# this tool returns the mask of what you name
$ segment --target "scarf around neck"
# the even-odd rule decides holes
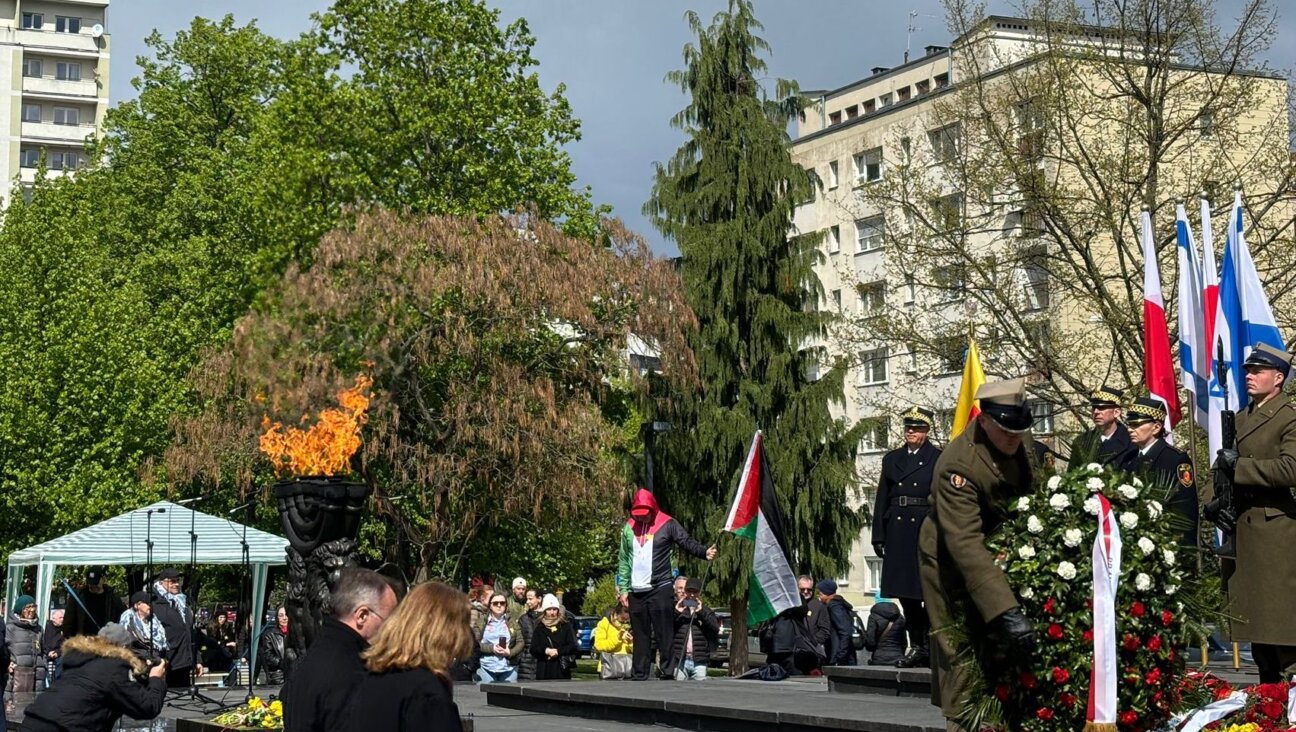
[[[155,582],[154,587],[155,592],[163,599],[170,603],[177,609],[181,616],[186,622],[188,621],[187,610],[187,600],[186,596],[183,592],[174,594],[170,593],[162,586],[160,582]]]

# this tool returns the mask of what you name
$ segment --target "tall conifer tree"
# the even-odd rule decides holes
[[[659,489],[665,507],[703,540],[715,539],[754,430],[762,428],[773,480],[785,510],[793,568],[820,577],[837,575],[849,566],[849,550],[866,517],[848,506],[857,481],[855,461],[860,432],[830,414],[830,404],[843,402],[844,367],[837,364],[816,381],[808,379],[830,316],[816,307],[823,290],[813,270],[820,236],[795,232],[792,220],[796,206],[812,197],[812,178],[791,160],[787,126],[801,108],[794,84],[778,81],[773,100],[762,89],[768,45],[755,33],[762,29],[748,0],[732,0],[705,28],[695,13],[686,15],[697,41],[684,47],[685,68],[668,75],[691,99],[673,121],[689,138],[665,166],[658,165],[652,197],[644,209],[658,228],[681,248],[686,294],[699,322],[692,343],[701,382],[686,389],[676,385],[650,405],[657,417],[674,421],[676,429],[658,441]],[[730,600],[734,613],[734,638],[745,638],[745,600],[749,558],[735,546],[720,553],[705,591],[710,601]],[[733,667],[745,665],[745,644],[735,642]]]

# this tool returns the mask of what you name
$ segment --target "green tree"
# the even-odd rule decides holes
[[[789,157],[787,124],[799,109],[794,85],[779,81],[773,100],[762,90],[767,44],[754,33],[761,28],[747,0],[735,0],[705,28],[693,12],[687,17],[697,42],[684,48],[685,68],[668,75],[691,99],[672,122],[689,138],[665,166],[658,166],[652,197],[645,210],[664,234],[676,241],[682,254],[685,289],[700,325],[691,338],[701,385],[681,393],[677,386],[652,406],[659,415],[676,423],[676,429],[659,441],[664,507],[709,541],[705,527],[720,527],[754,430],[762,428],[774,482],[785,509],[793,567],[830,577],[847,567],[849,547],[857,537],[865,516],[847,505],[856,482],[855,459],[860,433],[832,415],[829,406],[843,401],[843,368],[838,364],[816,381],[807,380],[807,367],[816,361],[813,344],[825,334],[828,316],[815,310],[821,288],[814,272],[817,236],[796,233],[792,224],[794,208],[810,194],[811,180]],[[748,550],[734,547],[717,558],[709,596],[730,601],[735,620],[734,637],[745,637]],[[734,670],[745,667],[745,645],[735,644]]]

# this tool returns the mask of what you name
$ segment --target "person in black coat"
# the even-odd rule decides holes
[[[91,567],[87,570],[85,583],[80,587],[72,591],[68,601],[63,630],[63,637],[69,638],[81,635],[95,636],[104,624],[111,622],[115,622],[126,608],[125,604],[105,582],[103,567]]]
[[[554,595],[546,593],[541,605],[541,615],[536,625],[529,650],[537,660],[536,667],[536,680],[570,680],[578,648],[575,632],[571,625],[564,617],[560,603]]]
[[[192,630],[194,621],[193,609],[188,606],[188,601],[181,589],[181,574],[173,568],[165,568],[159,573],[157,581],[153,585],[151,607],[154,616],[162,623],[169,646],[167,658],[169,668],[167,683],[173,688],[190,686],[190,674],[196,664]],[[202,667],[198,666],[197,673],[201,675]]]
[[[1072,443],[1069,461],[1073,464],[1082,464],[1086,462],[1097,462],[1104,465],[1119,465],[1127,453],[1132,448],[1128,430],[1121,422],[1124,394],[1121,390],[1106,385],[1091,394],[1090,404],[1095,427],[1080,434]]]
[[[394,590],[383,576],[371,570],[358,568],[344,568],[334,586],[329,600],[333,615],[326,618],[294,674],[279,693],[284,705],[285,732],[335,732],[345,720],[345,711],[356,689],[368,675],[361,657],[386,621],[397,609],[397,598]]]
[[[363,656],[368,673],[355,691],[345,724],[338,728],[347,732],[463,732],[459,711],[454,701],[449,669],[456,659],[464,658],[473,652],[475,645],[470,624],[470,606],[465,594],[441,583],[429,582],[415,586],[394,613],[388,618]]]
[[[845,599],[838,595],[836,582],[832,580],[823,580],[818,584],[819,598],[827,607],[832,626],[832,633],[827,650],[828,666],[853,666],[858,664],[857,656],[852,640],[854,625],[853,608]]]
[[[1127,418],[1133,447],[1126,455],[1119,468],[1138,475],[1143,475],[1146,483],[1163,488],[1170,487],[1169,508],[1181,517],[1186,524],[1181,541],[1186,546],[1195,548],[1198,544],[1198,522],[1199,502],[1192,462],[1187,454],[1165,442],[1163,438],[1166,410],[1161,400],[1145,397],[1134,400]]]
[[[278,607],[276,613],[276,622],[264,630],[258,645],[257,665],[265,674],[266,682],[272,685],[281,685],[292,676],[295,666],[295,657],[287,646],[288,632],[288,616],[285,607]]]
[[[928,439],[936,415],[931,410],[915,406],[903,414],[905,445],[883,456],[880,485],[877,492],[871,542],[877,555],[882,558],[881,595],[899,599],[906,617],[910,652],[896,664],[902,667],[924,667],[929,664],[928,629],[918,564],[918,538],[920,529],[930,509],[930,494],[935,464],[941,452]]]
[[[705,680],[712,652],[718,647],[719,635],[719,621],[714,611],[702,604],[700,599],[701,581],[697,578],[691,577],[686,580],[683,598],[676,603],[674,623],[675,631],[671,651],[676,680]]]
[[[141,720],[157,718],[163,706],[166,691],[164,662],[151,668],[125,648],[131,637],[123,627],[115,623],[107,623],[97,636],[79,636],[65,640],[63,676],[27,707],[21,728],[22,732],[110,732],[122,715]]]
[[[906,619],[895,604],[890,602],[879,602],[874,604],[870,610],[863,641],[865,649],[872,653],[867,665],[893,665],[905,657],[904,639],[905,635]]]

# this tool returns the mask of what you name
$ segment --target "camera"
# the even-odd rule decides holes
[[[695,609],[700,607],[700,602],[696,599],[691,598],[687,598],[681,602],[681,606],[685,608],[690,608]]]

